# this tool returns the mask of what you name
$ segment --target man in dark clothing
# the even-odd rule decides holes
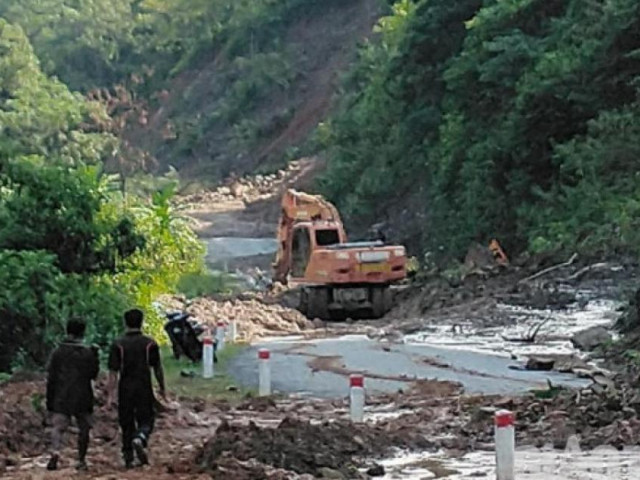
[[[135,309],[125,312],[126,333],[112,344],[109,356],[110,383],[109,388],[109,405],[113,404],[115,384],[119,374],[118,395],[118,411],[119,421],[122,432],[122,450],[125,466],[130,469],[133,465],[134,450],[140,464],[148,464],[146,448],[153,429],[155,416],[155,400],[151,378],[150,369],[153,367],[161,395],[165,399],[165,390],[164,377],[158,345],[154,340],[142,334],[143,313],[139,310]]]
[[[51,420],[53,425],[52,440],[52,453],[46,468],[50,470],[57,470],[63,434],[70,425],[71,417],[75,417],[79,429],[78,442],[78,461],[77,468],[81,470],[87,470],[86,458],[89,442],[90,430],[92,425],[93,395],[92,381],[96,378],[99,371],[98,348],[89,348],[81,343],[85,332],[86,326],[84,322],[76,320],[70,320],[66,328],[68,337],[64,341],[52,354],[49,362],[46,395],[47,410],[51,413]]]

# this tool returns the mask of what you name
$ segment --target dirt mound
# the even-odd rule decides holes
[[[261,428],[252,423],[247,426],[234,426],[224,423],[218,428],[214,437],[207,442],[196,458],[196,463],[206,470],[212,471],[215,479],[221,467],[221,461],[230,457],[243,461],[255,459],[264,464],[302,474],[309,474],[320,476],[328,469],[339,472],[349,478],[358,478],[358,468],[365,465],[364,459],[384,455],[392,446],[405,447],[418,445],[408,445],[406,440],[392,435],[386,435],[378,429],[341,422],[315,424],[286,417],[277,428]]]
[[[10,383],[3,385],[0,389],[0,403],[2,407],[0,414],[0,469],[2,463],[11,463],[13,455],[36,454],[44,448],[44,439],[42,434],[45,423],[44,382],[28,382],[26,383]]]
[[[311,158],[289,163],[288,168],[280,170],[274,174],[249,176],[239,178],[229,177],[223,185],[211,191],[200,192],[178,198],[176,203],[182,208],[201,208],[205,205],[212,204],[217,205],[221,203],[229,204],[235,201],[240,200],[248,204],[253,203],[273,197],[283,186],[293,183],[305,172]]]

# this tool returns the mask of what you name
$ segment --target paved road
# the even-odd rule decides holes
[[[533,388],[546,385],[548,377],[555,384],[578,387],[587,384],[573,376],[547,372],[530,372],[513,370],[508,367],[515,363],[510,358],[478,352],[469,352],[416,344],[384,344],[359,336],[349,336],[343,338],[305,342],[298,340],[274,341],[254,345],[235,358],[230,365],[230,372],[240,384],[251,387],[257,385],[257,348],[269,348],[272,353],[272,384],[275,391],[328,398],[345,396],[348,391],[347,371],[372,373],[366,379],[367,390],[371,392],[393,392],[407,387],[407,382],[401,379],[432,378],[461,382],[468,393],[501,394],[525,392]],[[340,372],[315,370],[309,365],[317,367],[318,359],[323,366],[337,367]],[[338,357],[332,362],[329,357]],[[391,349],[386,352],[383,347]]]

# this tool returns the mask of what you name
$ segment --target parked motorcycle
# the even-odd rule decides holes
[[[168,320],[165,325],[165,330],[171,341],[174,358],[178,359],[183,355],[195,363],[199,362],[202,358],[203,346],[203,336],[206,330],[205,326],[195,319],[188,312],[172,312],[165,314]],[[217,362],[216,349],[216,343],[214,339],[214,362]]]

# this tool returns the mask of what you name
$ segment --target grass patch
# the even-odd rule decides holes
[[[177,361],[173,356],[170,347],[162,347],[162,356],[168,392],[185,398],[222,399],[233,401],[238,401],[245,397],[251,390],[240,387],[227,375],[227,368],[229,361],[243,350],[246,346],[235,344],[227,344],[222,351],[218,353],[218,362],[215,366],[215,375],[213,379],[202,379],[202,367],[200,363],[195,364],[184,357]],[[194,377],[186,377],[181,375],[182,371],[196,372]]]

